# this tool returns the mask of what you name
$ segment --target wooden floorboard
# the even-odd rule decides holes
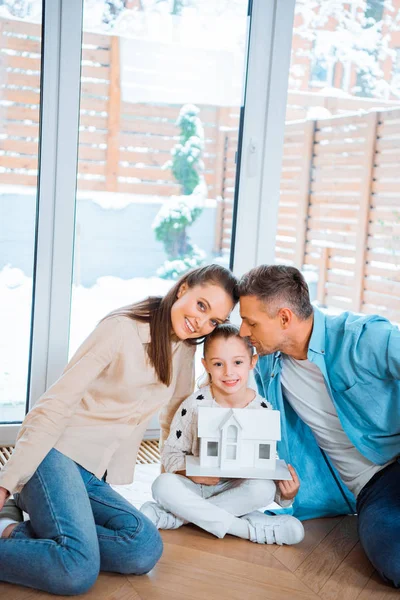
[[[272,546],[274,549],[274,556],[281,561],[284,566],[293,572],[298,568],[315,549],[327,536],[343,519],[343,517],[336,517],[332,518],[327,518],[304,521],[305,537],[302,543],[294,546]]]
[[[164,552],[161,560],[152,572],[145,576],[138,577],[101,573],[94,587],[81,598],[89,600],[289,600],[400,600],[400,591],[389,587],[379,579],[358,543],[356,517],[340,517],[305,522],[306,537],[302,543],[294,547],[263,546],[227,536],[222,540],[217,539],[193,526],[185,526],[178,530],[162,532],[164,543]],[[0,598],[6,600],[47,600],[58,597],[13,585],[0,583]]]
[[[398,589],[396,590],[384,583],[378,575],[374,573],[363,590],[359,596],[357,600],[399,600],[400,596],[400,590]]]
[[[356,600],[359,595],[361,590],[365,587],[374,571],[374,569],[362,549],[358,542],[345,559],[339,566],[322,588],[319,593],[320,597],[324,600]]]
[[[193,526],[187,526],[177,530],[163,532],[163,536],[164,542],[195,549],[206,552],[212,555],[219,555],[263,566],[271,566],[277,569],[285,571],[286,569],[282,563],[274,557],[273,552],[275,546],[262,545],[253,543],[227,535],[224,539],[211,538],[209,534]]]
[[[308,585],[315,593],[319,593],[322,588],[351,551],[357,542],[357,521],[356,517],[346,517],[325,537],[307,557],[303,563],[297,568],[295,572],[298,577]]]
[[[317,598],[306,585],[290,572],[244,561],[172,544],[165,543],[164,558],[154,570],[151,581],[144,578],[139,582],[132,579],[133,586],[146,600],[152,598],[151,591],[154,587],[158,590],[162,589],[169,594],[185,590],[188,599],[199,600],[216,600],[223,598],[234,600],[240,600],[250,597],[255,600],[276,600],[280,599],[305,600]]]

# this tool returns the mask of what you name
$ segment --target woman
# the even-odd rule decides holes
[[[137,451],[149,418],[163,407],[160,419],[163,440],[168,435],[170,422],[177,407],[193,390],[194,351],[196,342],[227,319],[236,301],[236,280],[229,270],[217,265],[210,265],[196,270],[182,277],[163,298],[151,298],[112,313],[102,321],[78,350],[59,379],[41,398],[26,418],[21,428],[13,455],[0,474],[0,510],[9,495],[14,493],[17,506],[29,514],[30,522],[8,524],[1,517],[10,516],[13,507],[6,506],[0,517],[0,526],[5,524],[0,542],[0,579],[57,594],[71,595],[84,593],[94,584],[100,570],[133,574],[147,573],[162,555],[162,542],[156,529],[150,521],[110,487],[109,483],[124,484],[132,482]]]

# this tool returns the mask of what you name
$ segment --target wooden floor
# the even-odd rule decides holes
[[[178,530],[162,532],[165,545],[163,558],[149,575],[139,577],[105,574],[101,574],[97,582],[90,592],[80,597],[90,600],[266,600],[309,600],[321,598],[325,600],[400,600],[400,591],[387,586],[379,580],[360,547],[357,538],[355,517],[345,517],[314,520],[305,523],[306,535],[302,544],[292,547],[263,546],[228,536],[221,541],[192,526],[185,526]],[[0,599],[5,600],[44,600],[57,597],[20,587],[0,583]]]

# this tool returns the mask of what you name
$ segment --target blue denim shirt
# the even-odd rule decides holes
[[[400,454],[400,330],[382,317],[361,315],[346,312],[337,316],[327,315],[315,308],[313,329],[308,348],[308,359],[320,368],[343,429],[358,451],[375,464],[384,464]],[[275,408],[281,411],[282,429],[282,440],[278,445],[279,456],[295,466],[301,480],[301,486],[293,506],[293,514],[302,519],[355,512],[355,497],[344,485],[329,459],[318,446],[310,429],[283,398],[280,380],[282,364],[281,352],[259,358],[255,375],[260,394],[267,398]]]

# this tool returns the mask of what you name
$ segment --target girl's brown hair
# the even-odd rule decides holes
[[[150,323],[150,342],[147,346],[147,352],[150,363],[154,368],[160,381],[167,386],[172,382],[172,365],[171,332],[172,328],[171,315],[171,309],[176,300],[180,288],[184,283],[190,288],[200,285],[216,285],[222,288],[231,299],[234,305],[238,302],[237,287],[237,280],[231,271],[222,266],[215,264],[211,264],[188,272],[180,278],[164,297],[154,296],[112,312],[107,316],[125,316],[143,323]],[[185,343],[190,345],[203,343],[205,337],[201,338],[185,340]]]
[[[254,349],[248,337],[241,337],[239,334],[239,329],[236,325],[229,323],[225,323],[220,325],[216,328],[208,335],[204,341],[203,354],[204,358],[206,358],[207,351],[211,343],[217,339],[222,338],[226,340],[233,337],[239,337],[243,342],[249,353],[250,357],[253,357]]]

